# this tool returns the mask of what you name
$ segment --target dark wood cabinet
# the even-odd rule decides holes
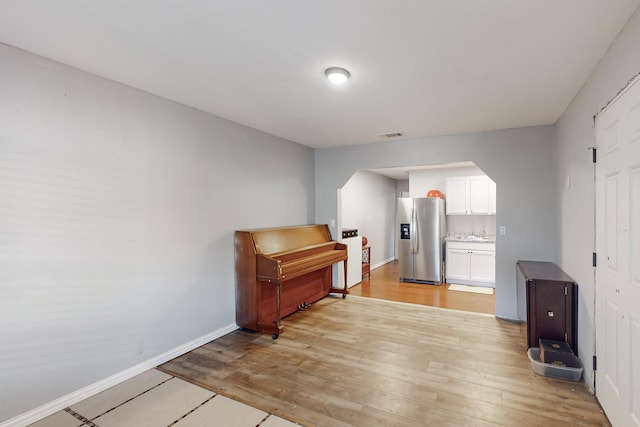
[[[575,281],[554,264],[550,262],[530,261],[517,261],[517,271],[518,289],[525,289],[526,295],[527,329],[527,339],[528,347],[538,347],[540,338],[567,342],[576,355],[578,351],[577,310],[578,287]]]

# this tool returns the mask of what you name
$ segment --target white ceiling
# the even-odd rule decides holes
[[[548,124],[559,118],[613,40],[636,9],[639,0],[367,0],[90,0],[1,0],[0,5],[0,41],[314,148],[380,142],[380,134],[400,131],[408,138]],[[347,67],[353,76],[346,86],[333,87],[324,79],[323,71],[330,66]]]

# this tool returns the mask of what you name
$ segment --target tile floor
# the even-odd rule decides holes
[[[298,425],[291,422],[215,393],[154,369],[152,369],[87,399],[71,406],[31,425],[31,427],[85,427],[168,426],[184,427],[201,426],[250,427],[294,427]]]

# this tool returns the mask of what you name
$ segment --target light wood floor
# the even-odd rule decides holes
[[[350,288],[350,294],[387,300],[405,302],[445,308],[491,314],[495,314],[495,294],[489,295],[456,291],[449,291],[446,284],[437,286],[433,285],[399,282],[398,277],[398,261],[388,263],[374,270],[357,285]]]
[[[295,313],[283,320],[284,332],[275,342],[269,335],[238,330],[158,367],[163,371],[275,415],[308,426],[528,426],[609,425],[594,397],[583,383],[552,379],[535,374],[526,355],[526,330],[524,325],[497,319],[493,316],[368,298],[349,296],[345,298],[327,297],[303,311]]]

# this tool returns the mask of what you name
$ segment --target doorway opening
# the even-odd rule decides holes
[[[491,314],[495,314],[495,298],[496,186],[486,173],[472,162],[458,162],[447,164],[357,170],[338,192],[338,235],[343,228],[357,229],[367,243],[367,260],[370,264],[369,273],[363,275],[360,282],[351,287],[351,293],[355,295]],[[443,279],[439,285],[400,282],[398,268],[398,226],[396,218],[398,198],[425,198],[430,190],[436,190],[442,194],[446,204],[450,198],[477,206],[480,200],[484,205],[483,209],[465,212],[452,209],[446,215],[446,238],[442,242],[442,259]],[[467,241],[488,251],[477,251],[474,259],[455,257],[462,251],[453,249],[455,264],[451,266],[453,274],[445,279],[447,271],[447,240]],[[447,183],[452,180],[467,193],[455,196],[451,187],[447,190]],[[449,290],[449,284],[468,285],[464,291]],[[475,291],[474,286],[489,289],[490,294],[466,291]],[[465,249],[464,256],[471,256]],[[469,184],[473,177],[479,178]]]

